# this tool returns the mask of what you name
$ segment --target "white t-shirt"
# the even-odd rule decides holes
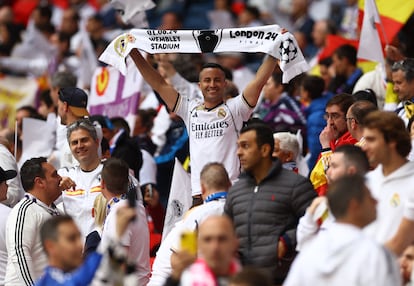
[[[136,261],[136,269],[138,277],[137,284],[135,285],[147,285],[149,280],[150,272],[149,249],[149,232],[145,209],[141,201],[137,201],[137,215],[135,220],[129,224],[127,230],[120,240],[121,244],[128,247],[128,261]],[[108,244],[111,239],[115,239],[116,227],[116,211],[121,206],[127,204],[127,200],[120,200],[119,202],[112,204],[109,212],[105,220],[102,235],[102,244],[104,245]]]
[[[414,162],[408,162],[387,176],[383,175],[382,165],[379,165],[375,170],[371,171],[366,175],[367,179],[367,186],[371,191],[372,195],[377,201],[377,216],[376,220],[364,228],[364,232],[369,236],[373,238],[379,243],[383,243],[390,239],[396,232],[403,216],[414,221]]]
[[[59,170],[58,172],[60,176],[65,176],[71,178],[76,184],[76,190],[67,190],[63,192],[61,196],[65,213],[69,215],[73,218],[80,230],[84,239],[91,232],[94,230],[94,219],[92,215],[92,211],[95,198],[101,193],[101,189],[100,176],[103,166],[101,163],[94,171],[86,172],[81,170],[80,166],[73,167],[69,169],[65,168]]]
[[[240,164],[237,155],[237,141],[239,132],[243,125],[243,122],[248,120],[253,110],[248,104],[242,95],[230,99],[216,107],[210,110],[205,108],[201,101],[195,100],[189,101],[188,98],[180,95],[174,111],[182,118],[186,125],[190,140],[191,182],[192,192],[192,196],[201,194],[200,179],[200,173],[202,169],[207,163],[214,162],[222,162],[227,170],[230,179],[234,182],[238,177],[240,173]]]
[[[0,221],[0,285],[4,285],[4,280],[6,272],[7,259],[8,257],[6,245],[6,222],[10,212],[11,212],[11,208],[8,207],[4,205],[0,204],[0,217],[2,218]]]

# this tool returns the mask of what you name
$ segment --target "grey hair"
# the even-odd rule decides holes
[[[71,124],[67,127],[67,139],[68,143],[70,141],[70,137],[73,131],[75,131],[79,129],[83,129],[83,130],[87,131],[92,138],[94,140],[98,140],[97,132],[94,125],[93,124],[89,119],[85,118],[84,119],[80,119]]]
[[[76,76],[72,73],[67,71],[63,71],[61,72],[57,72],[52,76],[51,81],[51,86],[54,87],[64,88],[69,87],[76,87],[77,80]]]
[[[285,151],[289,151],[293,153],[293,157],[296,159],[299,154],[300,149],[298,139],[297,141],[297,136],[291,133],[287,132],[278,132],[273,134],[274,139],[278,139],[280,143],[279,144],[280,149]]]

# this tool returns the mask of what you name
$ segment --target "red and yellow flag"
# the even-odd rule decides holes
[[[398,32],[403,26],[414,11],[414,1],[410,0],[375,0],[381,20],[384,31],[386,36],[383,35],[382,28],[379,28],[382,43],[391,42]],[[363,14],[365,0],[359,0],[358,4],[361,12],[363,12],[359,14]],[[385,42],[385,37],[388,39]]]

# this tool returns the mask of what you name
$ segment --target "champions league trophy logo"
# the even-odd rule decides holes
[[[280,58],[282,62],[288,63],[292,61],[297,58],[298,53],[298,49],[292,39],[287,39],[280,44],[279,49]]]
[[[212,30],[205,30],[193,31],[193,36],[196,41],[197,45],[201,51],[201,52],[205,53],[209,53],[214,51],[214,50],[220,42],[222,38],[222,29],[214,31]]]

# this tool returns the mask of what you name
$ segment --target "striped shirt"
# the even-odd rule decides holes
[[[49,208],[39,201],[34,200],[32,196],[28,195],[19,202],[11,211],[6,224],[6,244],[8,255],[8,260],[6,270],[5,285],[32,285],[42,274],[44,269],[47,265],[47,258],[42,247],[39,231],[42,224],[51,217],[54,209]]]

